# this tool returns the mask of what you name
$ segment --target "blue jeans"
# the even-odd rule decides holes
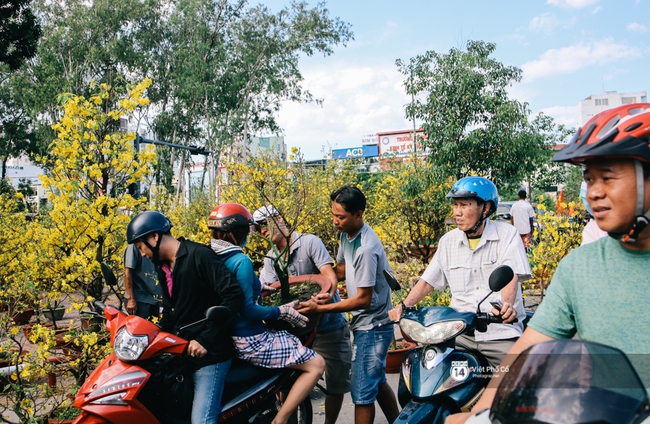
[[[374,403],[378,393],[379,386],[386,382],[386,377],[385,366],[388,349],[393,337],[394,329],[392,325],[382,327],[378,327],[367,331],[354,331],[351,383],[351,397],[355,405],[365,405]]]
[[[217,419],[222,407],[221,402],[226,375],[231,365],[231,360],[199,368],[193,375],[194,383],[194,397],[192,407],[192,415],[191,420],[192,424],[213,424],[217,422]]]

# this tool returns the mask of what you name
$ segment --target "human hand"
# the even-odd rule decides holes
[[[263,283],[261,283],[261,291],[264,291],[275,292],[277,289],[267,284]]]
[[[195,340],[191,340],[188,346],[187,351],[187,355],[191,357],[197,357],[199,358],[204,356],[207,354],[207,350],[198,342]]]
[[[318,303],[315,301],[313,297],[309,300],[305,301],[299,303],[297,307],[298,312],[302,313],[300,314],[305,314],[317,312]]]
[[[497,316],[501,316],[503,323],[512,323],[516,319],[517,313],[514,307],[508,302],[502,302],[502,305],[500,309],[493,307],[492,311],[491,311],[493,315]]]
[[[317,296],[312,296],[312,298],[318,305],[326,304],[332,299],[332,295],[328,292],[324,292],[326,293],[322,293],[315,295]]]
[[[128,298],[126,308],[127,313],[130,315],[134,315],[137,311],[137,302],[132,298]]]
[[[289,323],[293,327],[298,327],[302,328],[306,326],[309,319],[305,316],[298,312],[294,307],[299,303],[296,301],[294,301],[279,307],[280,313],[277,320],[283,320]]]
[[[398,321],[401,317],[402,313],[402,309],[401,305],[398,305],[398,306],[388,311],[388,315],[391,321]]]

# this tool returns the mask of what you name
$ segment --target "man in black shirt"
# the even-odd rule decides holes
[[[196,370],[193,375],[194,381],[194,399],[192,407],[192,424],[216,423],[221,409],[221,399],[226,374],[230,367],[233,349],[229,323],[214,323],[209,321],[191,327],[178,334],[181,327],[201,320],[209,307],[219,305],[228,306],[233,317],[243,308],[243,294],[238,283],[212,250],[207,246],[180,238],[176,239],[170,234],[171,224],[162,213],[154,211],[148,211],[135,216],[127,228],[127,242],[136,246],[142,255],[152,260],[157,266],[163,297],[163,312],[160,324],[163,331],[174,333],[190,341],[187,352],[193,359]]]

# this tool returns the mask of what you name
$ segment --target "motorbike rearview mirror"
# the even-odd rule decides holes
[[[494,269],[490,275],[488,280],[489,286],[491,291],[478,303],[477,308],[477,314],[480,313],[480,307],[483,302],[493,293],[501,290],[512,280],[514,276],[514,272],[510,266],[506,265],[501,265]]]
[[[392,291],[397,291],[401,289],[399,283],[394,275],[391,271],[384,269],[383,271],[385,279],[386,279]]]
[[[103,276],[107,285],[113,287],[117,285],[117,281],[115,276],[111,268],[105,262],[101,262],[101,268]]]
[[[231,315],[229,307],[223,306],[212,306],[206,310],[205,316],[208,321],[215,322],[222,322],[229,319]]]
[[[510,266],[506,265],[501,265],[492,272],[489,277],[489,286],[492,292],[497,292],[501,290],[512,280],[514,276],[514,272]]]
[[[403,311],[413,309],[413,307],[408,307],[404,305],[403,298],[397,292],[402,288],[394,275],[391,271],[384,269],[383,272],[385,278],[388,284],[392,291],[396,292],[400,301]]]

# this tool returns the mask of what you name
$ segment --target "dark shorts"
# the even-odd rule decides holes
[[[350,340],[350,332],[347,324],[345,327],[324,333],[317,333],[313,349],[325,359],[326,366],[325,375],[326,387],[327,391],[333,394],[343,394],[350,391],[350,375],[352,352]]]

